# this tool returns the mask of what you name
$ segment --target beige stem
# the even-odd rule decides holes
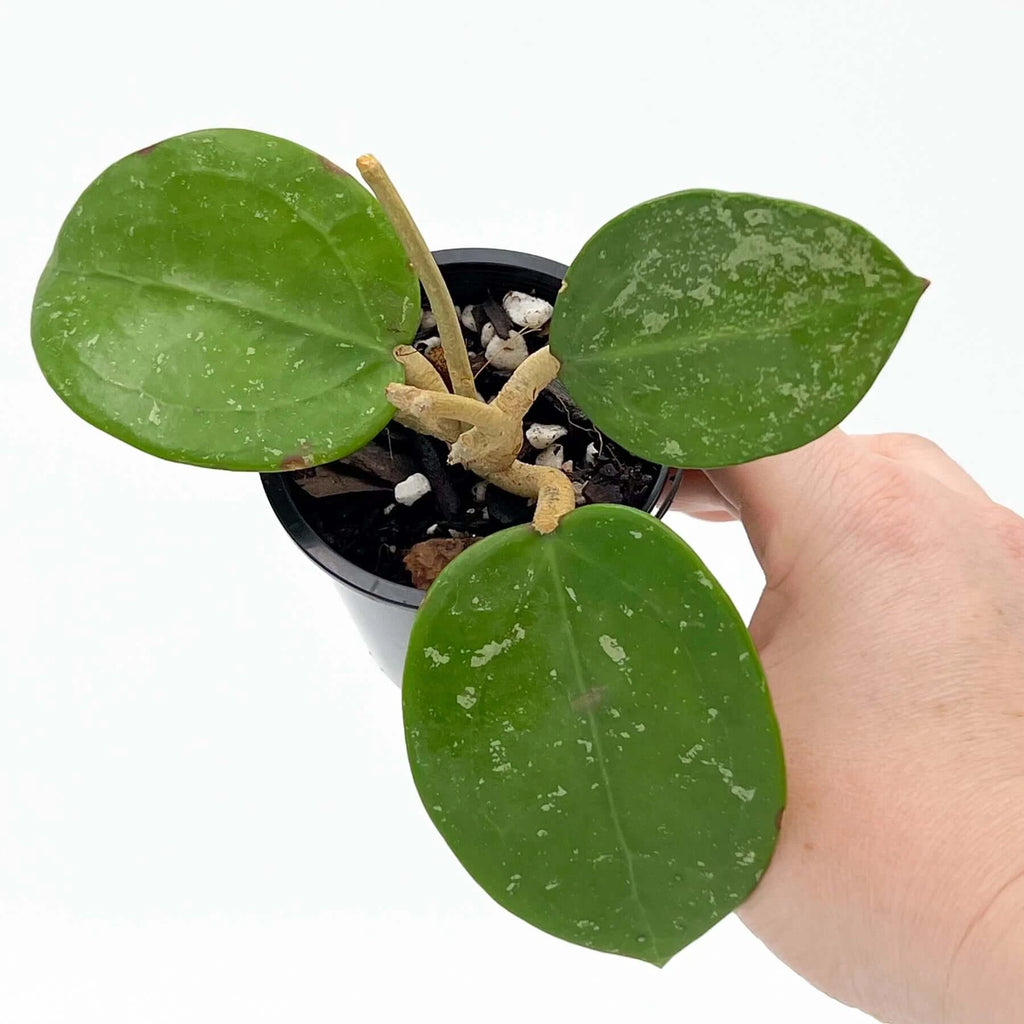
[[[497,486],[514,494],[536,499],[537,506],[532,525],[542,534],[554,530],[561,518],[576,507],[576,495],[571,480],[559,469],[522,463],[516,457],[522,445],[522,418],[512,416],[491,404],[473,401],[441,391],[394,383],[386,388],[387,397],[396,408],[399,421],[419,432],[439,437],[452,445],[449,462],[460,462],[473,472]],[[409,358],[410,378],[421,372],[427,384],[434,383],[413,358]],[[461,422],[474,423],[472,428],[460,434]]]
[[[520,424],[539,394],[557,375],[560,369],[560,362],[550,351],[547,345],[529,356],[516,368],[492,403]]]
[[[537,505],[533,520],[533,526],[539,533],[546,534],[554,530],[562,518],[576,508],[575,493],[571,481],[561,470],[523,463],[517,460],[507,470],[487,475],[488,481],[514,494],[525,497],[536,497]]]
[[[456,441],[462,431],[462,425],[460,421],[439,414],[432,408],[429,398],[452,398],[445,389],[440,377],[428,361],[424,359],[425,363],[436,376],[442,392],[424,389],[420,386],[413,386],[394,383],[387,386],[386,393],[388,399],[397,409],[395,417],[400,423],[420,433],[431,435],[443,440],[450,444]]]
[[[428,391],[442,393],[447,393],[447,388],[440,374],[434,366],[426,357],[411,346],[405,345],[394,348],[393,357],[402,365],[405,372],[405,383],[409,386]]]
[[[527,358],[512,374],[490,406],[502,415],[493,422],[478,423],[475,428],[461,435],[453,446],[450,461],[460,463],[482,476],[503,471],[508,468],[517,457],[522,447],[523,418],[542,389],[557,375],[560,365],[557,359],[545,347]]]
[[[477,425],[481,425],[490,430],[501,430],[506,416],[492,405],[445,392],[425,391],[415,387],[395,383],[387,385],[386,394],[389,401],[398,408],[418,414],[426,413],[437,418],[450,418]]]
[[[437,322],[438,331],[455,393],[460,396],[478,401],[465,343],[452,300],[439,269],[427,245],[400,195],[377,159],[371,155],[358,157],[357,166],[361,175],[376,195],[396,232],[420,279]]]

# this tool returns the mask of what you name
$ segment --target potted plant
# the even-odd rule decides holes
[[[65,221],[37,292],[31,327],[38,359],[50,384],[77,413],[116,436],[165,458],[227,469],[299,474],[362,450],[391,420],[444,446],[448,459],[492,487],[535,502],[531,522],[502,529],[469,545],[436,576],[413,623],[403,674],[403,714],[412,774],[427,811],[456,855],[492,897],[537,927],[576,943],[661,964],[747,898],[770,860],[785,802],[784,760],[769,695],[752,641],[727,596],[688,545],[644,510],[603,502],[582,504],[559,453],[523,444],[531,407],[558,382],[598,430],[638,458],[696,468],[734,464],[801,446],[837,424],[862,397],[889,356],[927,282],[915,276],[877,239],[844,218],[792,202],[711,191],[680,192],[633,207],[599,230],[570,265],[547,324],[528,318],[484,354],[488,365],[505,362],[508,376],[490,401],[482,400],[456,311],[437,266],[379,163],[365,156],[358,167],[378,199],[332,163],[290,142],[251,132],[215,130],[173,138],[118,161],[89,186]],[[421,323],[420,282],[438,329],[440,352],[430,357],[410,345]]]
[[[262,482],[272,508],[286,531],[311,560],[337,581],[338,591],[374,659],[390,679],[400,685],[411,625],[424,596],[424,586],[446,557],[475,538],[531,518],[527,502],[487,485],[457,467],[442,466],[447,456],[441,445],[391,422],[377,438],[350,458],[302,471],[262,474]],[[480,391],[491,397],[510,374],[487,363],[484,349],[498,334],[487,318],[506,316],[505,335],[515,330],[500,302],[501,297],[536,296],[534,308],[549,313],[568,268],[554,261],[522,253],[490,249],[454,249],[432,254],[461,315],[463,328]],[[552,437],[563,453],[563,464],[584,501],[620,501],[663,516],[681,476],[642,460],[626,466],[631,458],[596,430],[557,385],[544,391],[532,408],[528,434],[538,443],[524,445],[534,458]],[[441,472],[456,474],[454,493],[452,482],[441,479],[428,495],[408,507],[395,502],[391,488],[416,471],[435,477]],[[441,351],[431,310],[425,309],[416,344],[436,359]],[[414,579],[406,562],[416,556],[425,561]],[[530,347],[541,347],[544,340],[537,331],[525,334]],[[497,297],[487,304],[479,301],[488,295]]]

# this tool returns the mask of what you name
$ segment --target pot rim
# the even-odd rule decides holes
[[[413,609],[418,608],[425,596],[425,591],[378,577],[344,558],[325,542],[300,512],[286,483],[284,472],[260,473],[264,492],[279,521],[291,538],[311,560],[336,580],[368,596],[387,603]],[[432,254],[440,268],[464,264],[528,272],[550,277],[560,283],[568,269],[566,265],[543,257],[511,250],[469,247],[439,250]],[[670,469],[662,466],[642,510],[660,517],[664,515],[683,475],[677,470],[667,493],[665,489]]]

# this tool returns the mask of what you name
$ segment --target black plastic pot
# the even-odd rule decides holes
[[[299,510],[288,474],[261,474],[264,490],[277,517],[296,544],[336,582],[347,607],[378,666],[399,686],[414,615],[425,594],[420,590],[381,579],[343,558],[325,542]],[[444,250],[434,254],[456,304],[462,305],[489,293],[499,295],[511,289],[536,294],[553,303],[567,268],[555,261],[512,251],[473,248]],[[670,503],[672,495],[665,490],[669,469],[662,468],[643,507],[661,517]]]

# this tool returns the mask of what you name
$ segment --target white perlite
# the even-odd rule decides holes
[[[567,429],[561,425],[532,423],[526,430],[524,435],[533,448],[544,449],[567,434]]]
[[[496,336],[496,330],[493,324],[488,321],[483,324],[480,333],[480,338],[481,344],[485,349]]]
[[[598,452],[597,444],[593,443],[589,443],[586,448],[585,452],[584,463],[585,466],[589,467],[593,466],[596,460]]]
[[[479,504],[485,502],[486,496],[487,482],[481,480],[474,484],[471,491],[473,500]]]
[[[553,312],[552,304],[541,298],[518,291],[509,291],[503,298],[502,304],[512,321],[519,326],[531,329],[537,329],[544,325],[550,318]]]
[[[511,331],[508,339],[502,339],[496,335],[486,347],[485,355],[490,364],[499,369],[513,370],[525,361],[529,353],[525,340],[519,332]]]
[[[409,506],[431,491],[431,485],[427,478],[421,473],[416,473],[395,485],[394,494],[396,502]]]
[[[418,346],[421,352],[427,352],[440,345],[441,343],[439,336],[432,336],[416,342],[416,346]]]
[[[424,331],[428,331],[436,328],[436,318],[434,314],[430,309],[426,309],[421,313],[420,329]]]
[[[562,468],[564,461],[564,453],[563,446],[559,444],[552,444],[539,453],[535,461],[536,465],[558,469]]]

